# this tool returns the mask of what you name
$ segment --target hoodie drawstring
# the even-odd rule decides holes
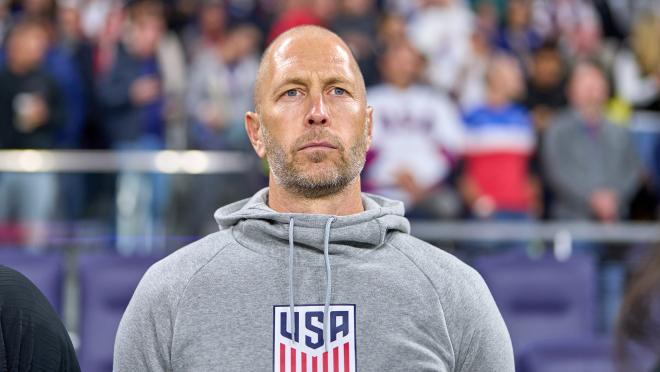
[[[291,326],[291,330],[288,330],[292,336],[291,340],[291,344],[293,344],[294,332],[298,324],[294,325],[295,318],[294,315],[294,242],[293,238],[294,228],[294,218],[291,216],[289,226],[289,291],[289,299],[290,303],[289,314],[289,322],[288,322]]]
[[[326,270],[326,295],[324,304],[323,327],[323,333],[325,348],[329,352],[329,345],[330,341],[328,336],[329,326],[329,310],[332,291],[332,286],[331,281],[332,279],[329,252],[330,226],[336,218],[330,217],[326,223],[324,234],[324,258]],[[292,335],[291,342],[293,344],[294,335],[297,324],[294,325],[295,321],[294,312],[294,241],[293,237],[295,220],[292,216],[289,221],[289,309],[289,319],[290,329],[287,331]]]
[[[332,289],[331,278],[331,270],[329,252],[329,245],[330,229],[331,225],[334,220],[334,217],[330,217],[327,221],[325,226],[324,247],[324,254],[326,269],[326,296],[324,306],[324,315],[323,328],[324,342],[326,351],[329,351],[329,346],[330,340],[328,336],[328,331],[329,329],[328,324],[330,323],[329,314],[329,309],[331,297]]]

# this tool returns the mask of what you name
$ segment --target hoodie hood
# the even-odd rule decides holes
[[[247,247],[275,257],[286,257],[289,238],[289,225],[292,217],[294,219],[295,229],[293,239],[298,249],[304,252],[318,255],[324,251],[324,231],[329,218],[334,217],[329,238],[329,254],[343,256],[357,254],[365,249],[376,248],[383,244],[388,234],[395,232],[410,233],[410,224],[404,216],[404,203],[374,195],[362,193],[362,201],[365,211],[357,214],[345,216],[332,216],[319,214],[281,213],[274,211],[267,205],[268,195],[268,188],[264,188],[250,198],[228,205],[217,210],[214,216],[221,231],[234,227],[234,236],[238,242]],[[271,243],[264,247],[265,242]]]

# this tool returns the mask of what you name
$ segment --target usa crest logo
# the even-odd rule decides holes
[[[274,306],[273,317],[273,372],[356,372],[355,305],[331,305],[329,311],[328,336],[329,340],[325,340],[323,332],[324,318],[324,305],[299,305],[294,307],[294,315],[291,320],[289,305]],[[329,345],[326,352],[326,341]]]

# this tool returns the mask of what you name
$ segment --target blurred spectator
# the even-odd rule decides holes
[[[533,0],[532,16],[534,28],[545,40],[558,40],[563,52],[571,59],[583,58],[588,57],[593,58],[602,51],[601,35],[601,27],[598,15],[592,1],[584,0]]]
[[[460,69],[464,66],[470,50],[470,38],[473,32],[474,17],[470,10],[459,0],[429,0],[424,2],[424,6],[411,20],[409,24],[409,35],[413,43],[426,57],[428,61],[426,76],[431,84],[437,88],[447,93],[453,93],[457,86],[457,79],[460,74]]]
[[[203,0],[198,7],[197,16],[197,21],[188,26],[183,32],[182,39],[186,55],[188,61],[195,61],[199,55],[205,51],[216,47],[223,42],[226,35],[227,21],[227,16],[225,8],[225,4],[223,0]]]
[[[638,110],[648,110],[660,113],[660,49],[657,44],[660,37],[660,15],[651,13],[642,15],[635,24],[630,39],[630,48],[621,48],[615,61],[613,73],[617,95]]]
[[[462,140],[462,127],[458,113],[447,98],[427,87],[415,83],[423,67],[421,55],[409,42],[400,42],[387,45],[380,63],[381,70],[385,83],[369,88],[367,100],[374,109],[373,141],[368,157],[368,165],[364,179],[365,187],[376,193],[405,201],[408,216],[429,218],[444,217],[455,217],[459,210],[460,203],[448,180],[461,150]]]
[[[470,40],[470,47],[469,55],[461,69],[455,92],[457,100],[461,107],[463,112],[469,111],[477,106],[482,105],[486,99],[487,84],[486,83],[486,72],[488,63],[492,52],[487,35],[481,30],[475,30]]]
[[[530,110],[535,128],[539,131],[543,131],[549,124],[556,111],[565,107],[567,103],[565,91],[565,75],[562,58],[554,43],[546,43],[537,50],[533,55],[529,78],[527,82],[527,92],[524,103],[528,110]]]
[[[61,1],[58,5],[58,21],[59,47],[68,58],[73,61],[75,70],[80,74],[82,81],[84,95],[88,100],[87,109],[91,106],[95,92],[94,87],[93,54],[93,45],[87,38],[83,32],[81,21],[81,14],[76,0]],[[88,110],[85,115],[89,114]]]
[[[379,80],[376,62],[376,48],[377,10],[375,6],[375,0],[343,0],[341,3],[341,11],[337,17],[331,23],[330,28],[340,36],[348,45],[351,49],[357,61],[367,86],[373,85]]]
[[[526,72],[528,70],[532,53],[541,45],[542,40],[539,34],[533,28],[531,22],[531,0],[508,0],[505,21],[505,22],[497,31],[493,40],[495,47],[516,56],[520,61]]]
[[[594,63],[580,62],[573,70],[568,88],[568,96],[571,108],[555,118],[545,133],[543,152],[544,167],[556,200],[552,208],[552,216],[562,219],[593,219],[604,222],[615,221],[625,216],[630,201],[639,181],[639,162],[627,130],[610,123],[604,116],[604,105],[608,96],[608,86],[602,71]]]
[[[144,0],[129,5],[127,12],[126,34],[117,49],[113,65],[101,80],[98,92],[100,102],[104,109],[105,128],[112,148],[120,150],[150,150],[163,149],[171,138],[171,134],[183,129],[183,125],[176,125],[177,104],[181,100],[185,77],[183,52],[174,37],[165,37],[163,9],[159,2]],[[118,243],[119,248],[126,253],[139,249],[152,250],[151,244],[135,237],[162,233],[164,211],[168,196],[167,178],[163,175],[147,175],[124,173],[118,177],[117,196],[117,226],[120,236],[128,238]]]
[[[44,23],[28,20],[17,24],[10,32],[6,48],[6,62],[0,73],[0,149],[47,149],[55,146],[57,132],[66,122],[66,106],[62,98],[62,94],[53,77],[44,71],[43,66],[48,45],[48,35]],[[57,186],[55,175],[47,173],[24,174],[14,173],[0,174],[0,220],[7,221],[13,217],[28,224],[29,228],[27,246],[37,247],[45,244],[46,222],[53,216]]]
[[[261,36],[258,29],[246,24],[231,29],[222,43],[217,43],[198,56],[191,69],[187,99],[187,109],[192,121],[191,130],[190,147],[207,150],[224,150],[241,149],[250,145],[244,132],[244,115],[252,106],[253,81],[258,68],[258,60],[256,52]]]
[[[642,189],[636,194],[631,211],[631,218],[656,219],[658,216],[658,201],[660,197],[660,163],[656,155],[660,150],[660,48],[657,43],[660,38],[660,11],[640,14],[632,28],[630,37],[619,50],[614,61],[612,72],[616,97],[622,101],[624,109],[623,114],[630,116],[630,128],[633,135],[634,143],[644,167],[644,180]]]
[[[99,14],[94,14],[94,19],[98,18],[99,23],[94,30],[92,35],[89,30],[85,32],[95,41],[96,50],[94,58],[94,70],[97,75],[102,76],[108,73],[113,64],[117,50],[117,46],[121,41],[124,25],[124,8],[122,4],[117,2],[110,2],[99,0],[108,5],[108,7],[98,11]],[[93,1],[90,5],[97,3],[99,1]]]
[[[266,45],[270,44],[274,39],[282,33],[294,27],[302,25],[315,25],[328,27],[336,15],[337,11],[337,5],[335,0],[284,0],[282,6],[282,11],[273,24],[267,37]]]
[[[101,79],[98,89],[100,103],[105,109],[104,118],[107,133],[113,148],[163,148],[166,143],[166,117],[168,106],[175,103],[173,98],[178,98],[184,85],[185,75],[182,51],[177,42],[165,36],[163,9],[159,2],[148,0],[143,0],[129,6],[124,38],[117,48],[113,63],[110,69]]]
[[[189,146],[196,149],[207,150],[245,150],[251,148],[245,132],[244,121],[245,112],[253,108],[252,95],[259,61],[256,52],[261,39],[261,33],[257,28],[249,24],[241,24],[228,30],[225,40],[200,54],[192,67],[187,100],[187,107],[190,118]],[[206,234],[218,228],[212,219],[204,220],[208,223],[199,223],[199,215],[211,216],[217,207],[246,196],[246,192],[251,189],[249,174],[206,174],[187,179],[188,194],[181,212],[183,216],[181,223],[190,223],[182,230],[187,233]]]
[[[524,82],[521,69],[517,60],[509,56],[497,55],[489,63],[486,74],[487,86],[486,101],[483,106],[477,107],[465,115],[466,139],[464,156],[465,168],[461,181],[461,192],[473,216],[480,218],[509,219],[525,220],[531,217],[537,206],[537,183],[530,173],[529,162],[535,146],[534,132],[527,110],[514,102],[524,94]]]
[[[77,13],[72,2],[63,1],[58,9],[58,23],[49,23],[50,47],[46,56],[45,66],[57,81],[64,96],[67,107],[68,115],[66,124],[58,134],[58,147],[75,148],[80,146],[84,123],[90,101],[92,85],[91,66],[92,50],[89,44],[85,45],[82,35],[76,32],[77,24]]]

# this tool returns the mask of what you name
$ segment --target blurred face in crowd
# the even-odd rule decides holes
[[[422,58],[420,53],[407,40],[388,46],[386,51],[381,60],[381,71],[384,79],[389,83],[400,88],[406,88],[416,81],[419,75],[422,64]]]
[[[328,21],[332,19],[336,16],[338,10],[337,1],[335,0],[310,0],[312,8],[316,16],[323,20]]]
[[[522,71],[517,60],[508,56],[494,56],[490,62],[486,73],[489,90],[494,90],[503,96],[508,100],[514,100],[520,97],[525,91],[524,81]]]
[[[560,83],[562,76],[562,62],[561,57],[556,49],[548,49],[540,49],[534,56],[532,72],[532,78],[535,84],[540,87],[552,87],[556,86]]]
[[[54,8],[54,0],[23,0],[23,7],[27,14],[34,15],[38,16],[50,13]]]
[[[363,15],[368,14],[374,10],[374,0],[344,0],[342,3],[342,9],[346,14],[355,15]]]
[[[136,18],[131,23],[129,35],[129,44],[133,53],[142,58],[152,57],[155,54],[163,32],[164,22],[160,15],[142,14]]]
[[[267,158],[271,169],[272,181],[295,194],[310,198],[321,197],[337,193],[356,180],[364,164],[366,151],[371,141],[371,108],[366,107],[366,92],[361,74],[347,46],[335,35],[324,29],[316,27],[301,27],[288,32],[279,37],[264,55],[256,83],[255,92],[256,113],[246,113],[246,127],[252,143],[258,155]]]
[[[45,29],[38,25],[31,24],[27,25],[19,25],[11,34],[7,43],[7,55],[9,67],[16,72],[26,72],[39,66],[42,62],[48,47],[49,39]]]
[[[392,13],[384,16],[379,25],[378,32],[378,37],[380,42],[384,44],[395,43],[403,42],[406,38],[406,23],[404,18],[399,15]]]
[[[60,7],[58,14],[59,26],[66,37],[78,37],[82,36],[82,29],[81,25],[80,14],[77,8],[70,6],[66,6],[64,7]]]
[[[203,33],[207,34],[208,33],[212,34],[221,32],[225,29],[226,23],[226,16],[224,8],[221,4],[214,3],[205,5],[200,8],[200,13],[199,17],[200,27]]]
[[[572,105],[579,111],[587,113],[600,113],[608,97],[609,92],[607,83],[601,70],[597,67],[588,63],[580,63],[574,68],[569,85],[569,98]]]
[[[528,25],[529,21],[530,14],[530,10],[528,1],[524,0],[510,0],[507,6],[507,22],[510,27],[516,29],[524,28]]]

